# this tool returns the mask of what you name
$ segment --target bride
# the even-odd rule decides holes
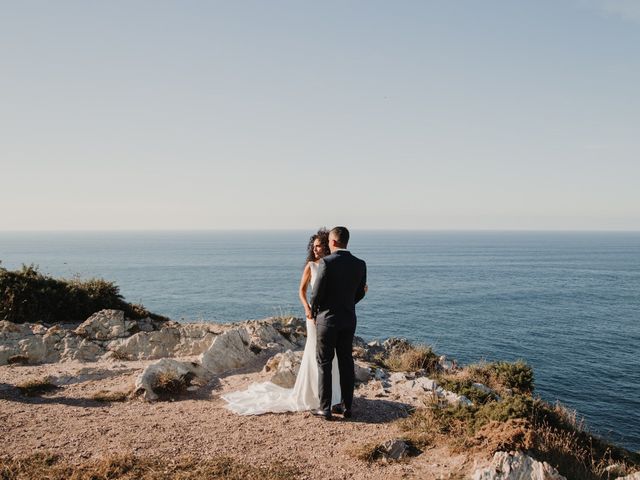
[[[247,390],[234,392],[221,396],[227,403],[226,408],[240,415],[256,415],[272,412],[292,412],[318,409],[320,405],[318,389],[318,366],[316,360],[316,327],[308,300],[307,295],[309,287],[313,288],[320,259],[329,253],[328,230],[320,229],[317,233],[311,236],[307,249],[307,262],[303,271],[299,291],[300,300],[305,310],[306,319],[307,337],[302,359],[294,387],[290,389],[281,387],[271,382],[257,383],[251,384]],[[334,356],[332,367],[332,406],[341,404],[340,382],[337,363],[337,357]]]

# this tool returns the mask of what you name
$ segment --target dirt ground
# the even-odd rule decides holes
[[[69,362],[36,366],[0,366],[0,436],[3,440],[2,455],[22,456],[41,451],[60,454],[76,463],[114,453],[133,453],[140,456],[155,455],[169,458],[183,455],[206,456],[225,455],[254,466],[267,465],[279,460],[298,466],[306,479],[391,479],[410,478],[431,479],[464,478],[473,470],[473,460],[464,455],[452,455],[443,447],[426,448],[419,456],[391,464],[368,463],[354,458],[350,451],[367,443],[384,441],[403,436],[393,421],[407,415],[407,405],[375,396],[363,388],[356,391],[353,419],[327,422],[306,412],[249,416],[238,416],[225,409],[221,394],[245,388],[251,383],[268,380],[268,375],[261,372],[262,363],[217,378],[205,386],[174,401],[147,403],[139,399],[110,403],[95,402],[91,397],[100,390],[130,391],[136,377],[149,362],[104,362],[92,363]],[[15,386],[26,380],[47,377],[62,388],[37,397],[25,397]]]

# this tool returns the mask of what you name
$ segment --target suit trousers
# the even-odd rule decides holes
[[[354,364],[352,353],[352,345],[356,327],[351,325],[345,327],[317,324],[317,343],[316,354],[319,371],[319,385],[320,409],[327,412],[331,410],[332,386],[332,366],[334,351],[337,357],[342,400],[346,409],[352,409],[354,385],[355,381]]]

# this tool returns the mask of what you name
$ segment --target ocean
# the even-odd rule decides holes
[[[408,232],[352,231],[351,252],[367,261],[369,294],[358,306],[358,335],[368,340],[397,336],[432,345],[437,352],[457,359],[459,363],[523,359],[534,367],[537,394],[551,402],[557,400],[582,415],[590,431],[637,452],[640,446],[640,233],[478,232]],[[38,264],[42,272],[55,276],[101,277],[116,282],[127,301],[144,304],[149,310],[179,321],[230,322],[286,314],[304,316],[297,295],[309,232],[300,231],[246,232],[0,232],[0,260],[3,268],[16,269],[22,264]]]

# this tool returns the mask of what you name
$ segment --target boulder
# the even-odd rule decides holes
[[[372,376],[372,370],[369,366],[364,363],[359,361],[355,361],[354,364],[355,381],[357,382],[364,383],[368,382]]]
[[[43,335],[29,335],[28,337],[18,341],[18,347],[22,355],[27,357],[29,363],[39,363],[44,361],[49,356],[47,346],[44,341]]]
[[[409,447],[404,440],[398,439],[392,439],[380,445],[378,449],[383,460],[398,460],[407,456],[409,452]]]
[[[275,326],[267,321],[261,321],[247,324],[246,329],[250,339],[250,345],[252,345],[255,352],[256,353],[264,349],[273,348],[282,348],[286,350],[295,349],[299,346],[290,340],[292,334],[288,332],[287,333],[288,338],[283,335]]]
[[[164,326],[159,331],[145,332],[139,332],[129,337],[113,340],[106,345],[106,350],[114,352],[121,358],[136,359],[155,359],[174,356],[176,352],[176,348],[181,339],[180,327],[172,323]]]
[[[552,466],[545,462],[540,462],[527,455],[520,452],[496,452],[489,467],[477,469],[471,476],[472,480],[566,480],[566,478],[559,474]]]
[[[245,328],[240,327],[228,331],[214,338],[209,348],[200,357],[200,362],[204,368],[213,373],[219,374],[228,370],[236,369],[244,366],[255,359],[256,353],[249,348],[251,340],[250,336]]]
[[[181,361],[174,359],[164,358],[146,367],[136,380],[134,390],[134,395],[141,395],[145,400],[150,401],[156,400],[160,397],[156,391],[159,379],[162,375],[184,382],[186,389],[190,382],[195,379],[202,383],[206,383],[211,378],[211,374],[199,364],[195,362]]]
[[[287,352],[279,353],[267,361],[263,370],[266,372],[274,372],[271,378],[271,382],[284,388],[293,388],[295,383],[300,366],[303,353],[302,351],[294,352],[290,350],[285,351]]]
[[[632,474],[622,477],[617,478],[617,480],[640,480],[640,471],[639,471]]]
[[[106,309],[95,313],[77,327],[74,331],[78,336],[93,340],[110,340],[131,335],[132,331],[138,329],[135,321],[126,319],[123,311]]]
[[[178,356],[193,356],[200,355],[206,351],[210,346],[215,337],[224,331],[223,326],[215,324],[179,324],[179,330],[180,336],[178,345],[175,346],[175,351]]]
[[[66,336],[63,340],[63,350],[60,357],[64,360],[77,360],[83,362],[94,362],[96,361],[105,354],[105,350],[95,342],[88,339],[75,336]]]
[[[404,382],[408,379],[405,373],[401,372],[394,372],[389,376],[388,380],[392,385]]]

